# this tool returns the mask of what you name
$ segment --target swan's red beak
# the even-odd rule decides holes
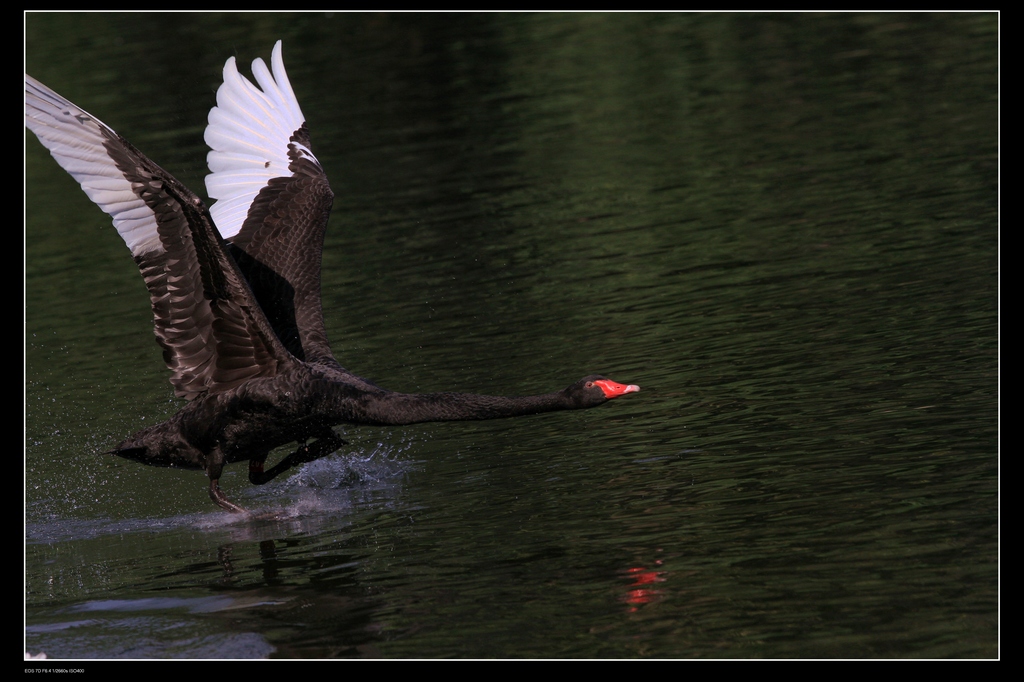
[[[624,385],[607,379],[603,379],[593,382],[602,389],[607,399],[611,399],[625,394],[640,391],[639,385]]]

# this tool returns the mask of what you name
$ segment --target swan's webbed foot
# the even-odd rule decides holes
[[[243,508],[229,501],[219,487],[218,480],[220,479],[210,478],[209,494],[212,501],[222,508],[233,513],[241,513],[248,514],[249,512]]]
[[[347,442],[329,429],[321,435],[320,439],[309,445],[303,445],[287,456],[276,465],[267,471],[263,471],[263,465],[266,458],[266,453],[260,457],[250,459],[249,466],[249,481],[255,485],[262,485],[272,480],[285,471],[294,466],[317,460],[334,452]]]

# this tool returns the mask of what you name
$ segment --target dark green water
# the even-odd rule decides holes
[[[288,72],[337,197],[323,256],[323,299],[332,346],[343,365],[394,390],[535,393],[558,389],[595,370],[643,387],[642,392],[589,411],[492,422],[345,430],[349,448],[260,489],[247,485],[244,467],[229,468],[221,484],[243,505],[277,514],[277,521],[239,520],[212,507],[201,474],[151,468],[101,455],[127,435],[178,410],[152,331],[147,294],[128,252],[107,219],[26,132],[25,375],[26,651],[55,658],[446,657],[997,657],[998,649],[998,17],[993,14],[709,14],[243,15],[149,14],[27,14],[26,71],[96,115],[202,195],[206,153],[201,136],[226,57],[236,55],[244,71],[282,38]]]

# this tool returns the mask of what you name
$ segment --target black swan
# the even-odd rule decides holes
[[[26,125],[95,203],[110,216],[137,263],[150,294],[157,339],[176,395],[189,401],[175,416],[126,439],[110,453],[151,465],[205,470],[209,478],[209,496],[219,506],[234,513],[246,511],[226,498],[218,483],[225,464],[248,460],[250,482],[261,485],[295,465],[326,456],[345,443],[330,427],[341,424],[396,425],[433,421],[478,420],[591,407],[640,388],[591,375],[556,393],[519,398],[455,393],[405,394],[386,390],[345,370],[332,356],[325,330],[320,301],[320,255],[333,196],[323,170],[312,152],[305,121],[285,73],[279,40],[273,50],[270,70],[260,58],[251,66],[260,89],[238,73],[234,58],[228,59],[204,137],[209,146],[207,186],[211,207],[102,122],[26,74]],[[273,449],[294,442],[301,446],[275,466],[264,471],[264,461]]]

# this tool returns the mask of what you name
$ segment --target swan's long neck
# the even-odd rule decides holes
[[[356,402],[353,421],[386,425],[397,425],[438,421],[481,420],[509,417],[569,409],[576,407],[563,391],[534,396],[508,397],[458,393],[409,394],[382,391],[378,393],[361,396]]]

